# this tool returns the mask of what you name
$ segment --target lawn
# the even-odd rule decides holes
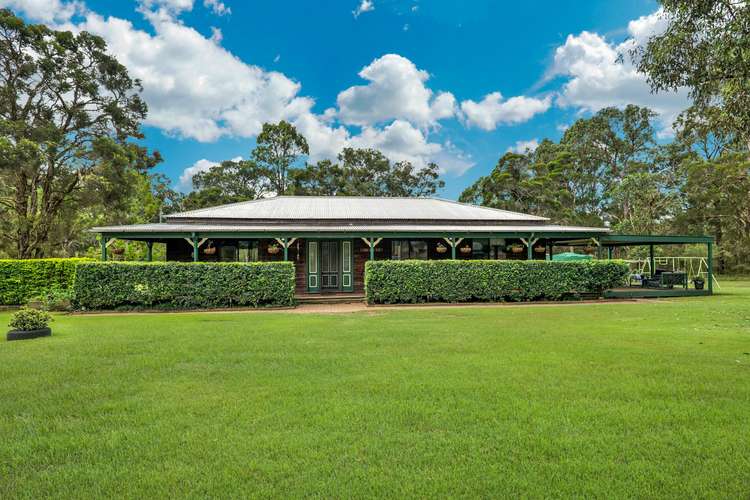
[[[0,498],[221,496],[420,497],[452,496],[747,497],[750,477],[750,281],[725,282],[721,296],[624,304],[400,309],[333,315],[270,312],[99,316],[56,316],[52,338],[0,343]],[[7,324],[9,313],[0,313],[0,323]]]

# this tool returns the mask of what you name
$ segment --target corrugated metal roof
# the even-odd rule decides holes
[[[237,232],[269,232],[269,237],[273,237],[273,233],[388,233],[393,232],[416,233],[433,233],[437,232],[456,233],[500,233],[505,232],[542,233],[547,232],[568,233],[608,233],[609,229],[575,226],[545,225],[438,225],[415,224],[411,225],[398,224],[376,225],[305,225],[295,224],[249,225],[188,223],[155,223],[135,225],[99,227],[91,228],[91,232],[106,233],[189,233],[224,232],[228,233]]]
[[[390,220],[479,221],[496,221],[500,222],[515,221],[524,222],[533,221],[542,222],[550,219],[532,215],[484,207],[435,198],[359,197],[332,196],[328,197],[306,196],[280,196],[272,198],[262,199],[189,211],[166,216],[166,220],[174,222],[183,219],[233,219],[250,220],[255,219],[267,221],[274,220],[361,220]]]

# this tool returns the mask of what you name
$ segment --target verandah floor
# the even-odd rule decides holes
[[[605,290],[603,294],[604,298],[643,298],[676,297],[688,297],[707,296],[711,294],[707,289],[701,290],[697,290],[689,288],[676,287],[671,289],[663,288],[621,287],[623,288],[617,288]]]

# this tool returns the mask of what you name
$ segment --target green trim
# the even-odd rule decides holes
[[[306,243],[306,267],[305,271],[307,290],[309,292],[315,293],[320,292],[320,246],[318,240],[308,240]],[[314,261],[315,265],[315,269],[311,272],[310,264]],[[311,247],[315,249],[314,252],[310,252]],[[314,260],[310,257],[314,253]]]
[[[605,234],[600,237],[600,242],[604,245],[636,245],[641,244],[645,245],[650,244],[674,244],[697,243],[707,243],[713,241],[713,237],[704,235],[636,235],[614,234]]]
[[[354,288],[354,245],[352,240],[342,240],[339,245],[340,249],[341,263],[341,289],[344,291],[351,292]],[[345,248],[348,244],[348,252],[345,252]]]
[[[200,236],[211,239],[272,239],[278,237],[314,239],[350,239],[363,237],[368,238],[441,238],[445,237],[458,238],[527,238],[534,234],[538,236],[542,235],[546,238],[565,239],[590,238],[601,235],[598,233],[569,233],[552,232],[548,233],[540,232],[533,233],[525,232],[484,232],[480,231],[462,232],[380,232],[376,231],[360,232],[321,232],[299,231],[295,232],[273,231],[269,230],[264,232],[235,232],[231,231],[215,232],[199,232]],[[193,233],[187,232],[147,232],[143,233],[131,232],[106,232],[99,234],[104,234],[111,238],[134,240],[149,240],[190,238]]]

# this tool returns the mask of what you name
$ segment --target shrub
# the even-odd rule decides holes
[[[89,260],[76,258],[62,259],[53,259],[13,260],[0,260],[0,304],[7,305],[15,305],[24,304],[31,298],[45,293],[52,289],[67,289],[71,287],[74,278],[76,265]]]
[[[629,271],[627,263],[620,261],[551,262],[543,261],[493,261],[487,260],[461,261],[455,260],[433,261],[371,261],[366,263],[365,280],[366,295],[369,303],[467,302],[476,301],[513,301],[558,300],[576,297],[583,293],[600,293],[604,289],[623,285]]]
[[[14,330],[29,331],[42,329],[47,327],[52,318],[47,312],[35,309],[24,307],[12,315],[9,323],[9,327]]]
[[[72,288],[64,288],[54,287],[29,300],[29,305],[35,307],[48,311],[68,311],[72,309],[72,304],[73,292]]]
[[[80,264],[77,268],[74,289],[74,307],[87,309],[148,308],[200,308],[242,306],[288,306],[294,303],[295,274],[292,262],[235,263],[188,263],[166,262],[138,263],[120,262],[91,262]]]

